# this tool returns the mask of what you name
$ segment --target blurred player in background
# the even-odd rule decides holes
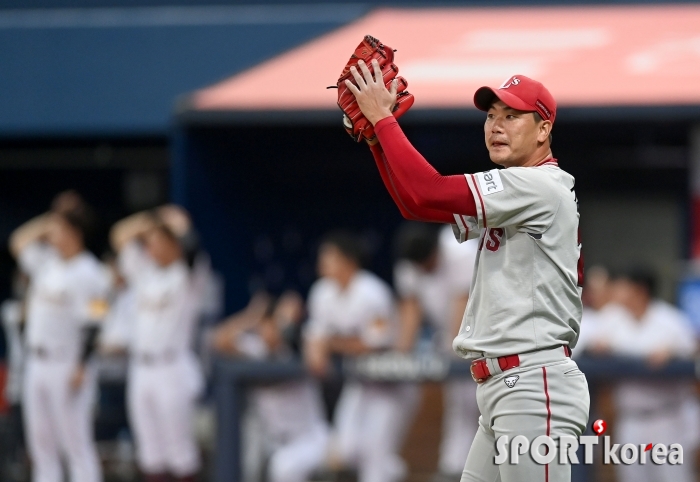
[[[120,270],[118,260],[114,255],[106,256],[105,263],[110,272],[112,280],[112,289],[110,295],[110,309],[105,319],[103,329],[101,330],[99,342],[101,354],[109,357],[122,356],[127,354],[134,328],[135,310],[135,301],[134,290],[126,281]]]
[[[692,384],[685,380],[632,379],[619,381],[614,390],[617,421],[614,430],[615,442],[626,443],[681,443],[687,456],[684,465],[633,464],[616,466],[620,482],[687,482],[694,480],[692,454],[697,445],[697,405]],[[650,367],[661,367],[673,358],[690,358],[695,354],[697,345],[691,325],[682,312],[667,303],[655,298],[656,290],[656,278],[653,272],[645,268],[635,268],[621,275],[613,284],[613,302],[602,311],[600,323],[594,342],[598,352],[606,351],[610,354],[644,359]]]
[[[16,229],[10,237],[10,250],[17,259],[21,269],[30,276],[26,321],[26,346],[28,357],[25,372],[23,403],[25,426],[33,470],[32,477],[35,482],[57,482],[63,479],[62,455],[66,461],[71,482],[96,482],[102,479],[101,467],[93,439],[92,414],[91,407],[97,388],[96,372],[89,363],[98,330],[97,323],[106,312],[105,300],[110,278],[97,259],[85,249],[85,238],[93,220],[90,209],[74,195],[69,203],[54,202],[54,211],[35,218]]]
[[[398,330],[394,302],[389,286],[372,273],[362,269],[364,253],[361,241],[353,235],[345,232],[336,232],[326,236],[319,249],[318,264],[319,278],[312,287],[308,299],[309,320],[305,333],[305,359],[310,371],[317,376],[324,377],[331,371],[331,356],[354,357],[389,349],[395,346]],[[401,480],[406,474],[406,468],[399,451],[417,401],[418,393],[415,386],[407,384],[393,384],[347,381],[343,388],[335,411],[330,460],[332,467],[346,466],[357,468],[359,482],[391,482]]]
[[[164,206],[154,211],[135,214],[117,223],[110,232],[112,246],[119,255],[119,267],[135,298],[135,317],[129,350],[130,354],[130,365],[127,388],[128,413],[135,438],[139,466],[149,482],[163,481],[170,475],[181,481],[192,480],[200,468],[200,457],[194,434],[193,421],[196,400],[203,387],[203,376],[191,347],[208,266],[200,257],[196,257],[195,235],[188,214],[177,206]]]
[[[0,308],[7,352],[7,377],[3,395],[9,406],[9,412],[0,431],[0,480],[9,480],[24,479],[25,466],[24,461],[24,444],[21,406],[24,363],[26,356],[23,340],[23,334],[25,326],[27,285],[29,281],[27,275],[18,270],[12,276],[12,297],[4,301]]]
[[[478,240],[473,240],[461,245],[456,242],[450,225],[439,230],[433,225],[418,223],[406,223],[399,230],[396,237],[396,249],[399,260],[394,269],[394,283],[400,299],[399,311],[402,324],[402,331],[398,346],[400,351],[408,351],[413,349],[421,322],[425,317],[435,330],[435,349],[442,356],[456,358],[452,346],[452,340],[457,336],[467,302],[478,245]],[[438,468],[441,475],[452,480],[458,480],[478,426],[479,411],[476,401],[476,384],[472,379],[450,379],[444,386],[444,403],[442,433]]]
[[[269,482],[306,482],[312,472],[323,464],[326,456],[329,433],[317,381],[310,379],[302,379],[256,386],[249,391],[248,406],[262,429],[263,458],[270,459],[266,469]],[[228,318],[214,333],[214,345],[220,353],[257,360],[288,360],[298,357],[298,328],[305,313],[302,299],[297,292],[287,292],[276,301],[265,294],[255,295],[246,309]],[[257,464],[253,462],[254,467],[248,470],[246,480],[260,480]],[[250,448],[252,440],[256,434],[246,432],[246,449]]]
[[[594,266],[587,269],[582,297],[582,301],[584,306],[582,315],[581,326],[576,353],[572,356],[579,356],[584,353],[594,353],[598,351],[604,351],[608,348],[604,343],[601,347],[597,346],[600,339],[598,332],[604,328],[600,326],[604,321],[606,308],[610,305],[613,295],[613,279],[607,269],[601,266]]]

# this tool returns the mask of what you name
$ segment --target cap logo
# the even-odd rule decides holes
[[[551,118],[551,113],[549,109],[539,100],[536,101],[536,106],[540,108],[541,110],[545,115],[547,119]]]
[[[520,79],[516,77],[512,77],[503,83],[499,88],[500,89],[506,89],[510,87],[512,85],[517,85],[520,83]]]

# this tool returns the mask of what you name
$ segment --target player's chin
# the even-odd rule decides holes
[[[499,165],[508,165],[512,152],[505,146],[498,147],[489,147],[489,155],[492,162]]]

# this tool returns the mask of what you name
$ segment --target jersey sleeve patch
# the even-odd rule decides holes
[[[484,172],[477,173],[476,176],[478,180],[481,193],[485,196],[503,191],[504,188],[498,168],[493,170]]]

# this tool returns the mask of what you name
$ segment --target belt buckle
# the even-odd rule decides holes
[[[481,384],[485,382],[490,376],[479,378],[475,375],[474,370],[474,363],[470,364],[470,372],[473,379],[477,384]]]

